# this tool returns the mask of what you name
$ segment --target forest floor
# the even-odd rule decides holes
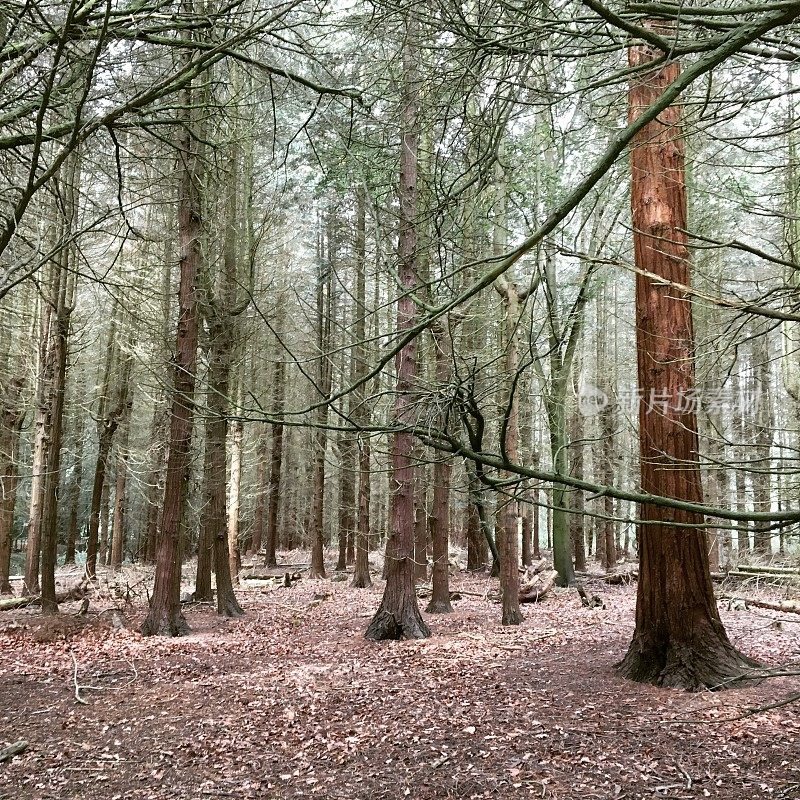
[[[93,601],[86,620],[75,616],[79,604],[64,604],[58,621],[45,620],[33,609],[5,612],[0,620],[0,748],[23,738],[28,750],[0,766],[0,797],[9,800],[171,800],[309,798],[442,800],[446,798],[713,798],[739,800],[800,798],[800,702],[747,716],[748,709],[775,703],[800,690],[800,679],[783,677],[717,693],[690,694],[629,683],[616,675],[613,666],[624,654],[632,632],[635,587],[591,585],[605,599],[606,609],[585,609],[574,590],[557,590],[541,604],[526,606],[523,626],[503,629],[498,604],[479,596],[462,596],[451,615],[426,616],[434,635],[428,640],[372,643],[362,634],[381,597],[382,583],[369,590],[353,590],[344,582],[300,580],[292,589],[251,589],[238,592],[247,616],[233,622],[220,619],[207,604],[185,607],[192,634],[180,639],[143,638],[137,633],[145,604],[121,605],[127,627],[114,628],[110,602]],[[769,665],[800,661],[800,616],[753,609],[732,611],[721,603],[723,620],[738,648]],[[485,577],[455,575],[451,589],[483,594],[496,583]]]

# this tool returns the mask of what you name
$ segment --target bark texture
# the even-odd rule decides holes
[[[635,633],[629,649],[619,668],[622,675],[637,681],[692,690],[722,688],[726,681],[737,678],[751,662],[733,648],[720,621],[709,572],[704,528],[684,526],[703,524],[701,515],[643,505],[640,509],[639,542],[640,558]],[[694,387],[693,333],[690,300],[682,291],[640,273],[636,278],[636,318],[639,386],[642,397],[639,410],[641,475],[641,490],[702,503],[696,412],[691,404],[682,401]],[[680,106],[674,104],[637,135],[632,153],[632,205],[636,264],[639,269],[680,284],[689,285],[689,255],[686,236],[686,200]],[[630,116],[633,120],[679,75],[679,63],[672,62],[639,74],[630,88]],[[630,66],[645,67],[654,57],[649,45],[630,48]]]
[[[414,441],[411,432],[400,431],[393,436],[391,448],[391,521],[386,549],[387,581],[381,604],[364,635],[372,640],[425,638],[431,634],[419,611],[414,584],[414,471],[412,457]],[[416,323],[416,307],[410,295],[417,285],[416,264],[417,232],[415,223],[418,205],[417,171],[418,131],[417,115],[418,91],[413,49],[410,43],[413,38],[412,23],[408,22],[407,38],[403,62],[403,130],[401,146],[399,191],[400,211],[398,254],[401,290],[397,303],[397,333],[400,337]],[[414,424],[413,393],[417,371],[417,344],[415,338],[402,348],[395,359],[396,381],[393,417],[398,425]]]

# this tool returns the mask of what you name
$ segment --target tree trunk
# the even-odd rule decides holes
[[[753,490],[753,503],[755,512],[769,512],[771,508],[771,449],[774,433],[774,416],[772,410],[770,383],[770,368],[771,358],[768,335],[768,327],[764,324],[756,326],[756,336],[753,340],[753,353],[752,366],[754,386],[752,396],[757,404],[753,416],[754,437],[753,460],[756,466],[751,474]],[[754,551],[765,559],[772,555],[772,534],[769,523],[757,522],[754,525]]]
[[[516,284],[511,280],[500,279],[496,284],[503,300],[504,308],[504,317],[502,342],[505,355],[504,372],[504,390],[505,416],[501,423],[503,452],[505,459],[514,465],[520,462],[519,439],[519,404],[517,383],[519,363],[519,350],[520,298]],[[497,541],[500,563],[500,582],[503,625],[519,625],[523,619],[519,605],[519,556],[518,533],[518,505],[516,497],[503,497]],[[505,477],[512,478],[512,473],[506,473]]]
[[[74,428],[75,454],[73,465],[73,474],[69,502],[69,512],[67,522],[67,536],[65,558],[65,564],[74,564],[78,537],[85,445],[86,436],[83,410],[79,404],[74,404],[74,417],[73,424]],[[83,397],[86,393],[85,376],[83,376],[76,388],[77,397]]]
[[[630,647],[619,668],[622,675],[637,681],[689,689],[720,688],[753,663],[733,648],[720,621],[708,566],[705,532],[701,527],[684,527],[704,523],[701,515],[644,504],[640,507],[639,544],[640,558],[635,631]],[[702,502],[696,411],[690,404],[682,403],[694,387],[693,336],[690,300],[680,289],[639,273],[636,277],[636,323],[638,360],[641,490],[698,503]],[[675,104],[637,134],[631,156],[634,242],[636,268],[686,286],[690,283],[684,174],[684,147],[681,125],[681,105]],[[631,84],[629,114],[633,121],[679,74],[679,63],[669,61],[665,66],[638,73]],[[631,66],[640,69],[656,58],[650,45],[636,45],[629,49]],[[656,22],[648,25],[670,35]]]
[[[181,531],[191,470],[191,448],[198,335],[197,278],[201,257],[202,215],[200,161],[192,131],[193,90],[190,83],[184,91],[183,113],[186,118],[180,141],[178,219],[180,277],[178,299],[178,317],[169,426],[169,442],[161,529],[156,556],[155,582],[149,612],[141,628],[142,635],[180,635],[189,631],[180,607],[181,551]],[[192,12],[193,1],[187,0],[184,4],[188,12]]]
[[[340,572],[346,570],[348,542],[352,541],[353,533],[356,524],[355,515],[355,480],[357,463],[356,458],[356,440],[347,432],[341,436],[339,444],[340,459],[339,492],[338,557],[335,569]],[[354,369],[350,369],[350,382],[353,383]],[[352,418],[352,401],[350,402],[351,410],[349,414]]]
[[[214,424],[219,422],[211,415],[210,408],[204,424],[204,445],[202,501],[197,549],[197,563],[194,593],[194,600],[198,602],[209,602],[213,599],[212,576],[214,563],[215,537],[214,524],[219,524],[219,518],[214,518],[210,512],[212,498],[216,489],[213,485],[218,467],[218,455],[214,451],[218,446],[217,436],[211,429]]]
[[[552,488],[552,507],[551,512],[553,563],[558,574],[557,585],[562,586],[573,585],[575,578],[574,573],[567,507],[568,494],[563,484],[554,484]],[[566,392],[562,390],[559,383],[560,379],[556,379],[551,390],[552,396],[547,403],[547,409],[550,431],[551,451],[554,473],[567,476],[569,471],[567,453],[568,441],[566,431]]]
[[[334,212],[331,208],[327,227],[327,264],[324,256],[323,233],[319,232],[318,275],[316,297],[316,323],[318,364],[316,382],[320,405],[316,415],[317,426],[313,436],[314,459],[313,466],[313,489],[311,523],[311,563],[309,573],[309,578],[325,578],[324,551],[325,536],[324,532],[325,486],[327,439],[326,426],[328,414],[327,401],[331,393],[332,366],[330,358],[332,313],[332,282],[334,241],[332,232]]]
[[[68,262],[68,252],[64,251],[60,256],[65,261],[60,265],[61,275],[55,319],[56,331],[52,341],[53,351],[50,357],[53,364],[53,377],[51,385],[49,441],[41,530],[42,559],[41,566],[41,605],[43,614],[52,614],[58,611],[55,582],[55,571],[57,560],[58,528],[58,496],[60,484],[60,474],[63,418],[66,384],[68,343],[76,277]],[[77,191],[73,185],[71,191]]]
[[[572,543],[575,569],[579,571],[586,571],[585,530],[585,504],[583,492],[576,489],[571,492],[570,536]],[[583,479],[584,475],[584,420],[579,405],[575,403],[571,414],[570,437],[570,474],[574,477]]]
[[[358,385],[353,394],[354,407],[353,414],[354,423],[363,427],[369,426],[371,417],[366,398],[366,388],[364,384],[368,370],[366,340],[366,230],[365,191],[360,185],[356,191],[356,233],[355,242],[356,264],[356,279],[355,344],[353,358],[355,381]],[[355,539],[355,563],[352,584],[353,588],[369,588],[372,584],[369,567],[371,482],[371,449],[369,435],[360,435],[357,439],[359,458],[358,491],[357,495],[358,515]]]
[[[25,384],[25,377],[18,375],[11,378],[2,397],[2,405],[0,409],[0,594],[14,593],[9,580],[15,504],[19,480],[18,455],[21,429],[26,412],[20,398]]]
[[[52,365],[47,355],[51,352],[50,338],[55,335],[55,312],[51,304],[42,300],[41,303],[36,397],[35,426],[32,467],[30,510],[27,534],[25,574],[22,594],[39,594],[39,569],[40,565],[42,516],[47,468],[49,441],[49,387],[52,380]],[[51,264],[51,275],[56,268]]]
[[[415,470],[414,515],[414,582],[423,582],[427,579],[428,557],[428,521],[427,498],[427,484],[428,474],[427,465],[420,463],[422,455],[422,450],[418,446],[413,457],[416,464]]]
[[[117,450],[115,492],[110,561],[111,570],[115,572],[120,570],[124,559],[126,518],[126,497],[128,465],[130,454],[129,450],[130,428],[133,405],[133,398],[131,394],[130,378],[133,364],[132,342],[125,360],[120,385],[120,401],[122,408],[120,424],[122,428]]]
[[[434,464],[433,495],[433,504],[430,522],[433,561],[432,578],[432,596],[426,609],[427,613],[449,613],[453,611],[450,600],[449,577],[450,503],[450,492],[452,465],[450,459],[440,454]],[[441,387],[447,386],[452,381],[452,347],[451,330],[434,329],[435,371],[437,385]],[[441,411],[436,426],[445,431],[449,419],[446,411]]]
[[[277,423],[271,426],[271,449],[269,489],[268,525],[265,564],[271,567],[277,566],[276,553],[278,538],[278,518],[283,450],[283,424]],[[285,388],[285,366],[282,354],[278,354],[274,367],[275,407],[274,414],[278,416],[283,413]]]
[[[230,573],[234,584],[238,584],[238,577],[241,570],[240,519],[240,495],[242,468],[243,423],[238,418],[231,423],[231,457],[230,476],[228,490],[229,503],[227,517],[227,532]]]
[[[747,510],[746,493],[746,479],[744,462],[744,445],[745,429],[742,412],[743,400],[739,372],[734,370],[732,376],[732,393],[733,397],[732,410],[732,439],[740,444],[732,448],[733,456],[737,464],[735,468],[735,486],[736,510],[742,512]],[[737,559],[741,562],[743,557],[750,553],[750,542],[749,523],[745,520],[739,520],[737,524]]]
[[[253,515],[253,530],[251,544],[251,552],[256,555],[260,552],[264,542],[264,527],[266,520],[266,511],[269,492],[269,438],[267,434],[267,425],[262,423],[259,428],[257,448],[256,493]]]
[[[381,605],[367,628],[366,637],[372,640],[425,638],[431,634],[419,611],[414,584],[414,471],[412,457],[414,444],[411,432],[399,431],[393,435],[391,447],[391,525],[386,547],[387,581]],[[417,321],[416,307],[411,295],[417,285],[416,258],[418,238],[416,224],[418,209],[417,162],[418,140],[418,81],[413,46],[413,21],[408,17],[403,58],[402,142],[400,155],[398,268],[400,287],[397,303],[397,336],[402,337]],[[415,338],[404,346],[395,359],[396,380],[393,419],[398,426],[411,425],[415,422],[413,390],[417,374],[417,342]]]

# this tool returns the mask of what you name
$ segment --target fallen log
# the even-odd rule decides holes
[[[597,595],[593,595],[589,597],[582,584],[577,583],[576,588],[580,597],[583,606],[589,608],[598,608],[605,609],[605,602]]]
[[[605,575],[603,579],[606,584],[611,585],[626,585],[635,581],[638,580],[638,572],[632,571],[628,571],[626,572],[616,572]]]
[[[536,574],[534,579],[521,585],[519,591],[519,602],[524,603],[528,603],[537,602],[545,598],[554,586],[558,573],[554,570],[550,570]]]
[[[550,565],[548,559],[543,558],[528,566],[520,569],[519,571],[524,575],[523,581],[528,582],[536,575],[546,570]]]
[[[800,576],[800,572],[797,568],[748,565],[739,564],[737,568],[738,572],[770,575],[789,576]]]
[[[39,605],[41,602],[41,595],[32,595],[30,596],[15,597],[0,600],[0,611],[6,611],[33,605]],[[73,600],[81,599],[86,595],[88,586],[88,581],[84,581],[70,589],[56,594],[56,602],[59,604]]]
[[[800,601],[796,600],[776,601],[767,601],[744,597],[733,597],[723,596],[718,599],[733,602],[735,601],[742,602],[747,606],[752,606],[784,613],[789,613],[800,614]]]
[[[0,751],[0,763],[4,762],[14,756],[23,753],[28,747],[28,741],[20,740],[13,743]]]

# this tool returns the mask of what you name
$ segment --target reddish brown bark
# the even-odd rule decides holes
[[[419,465],[418,452],[414,458],[417,465],[415,471],[418,473],[415,480],[414,525],[414,576],[415,582],[425,581],[427,577],[428,557],[428,525],[426,479],[426,465]]]
[[[356,190],[356,294],[355,345],[353,358],[354,374],[358,385],[353,394],[353,417],[355,423],[364,426],[369,425],[370,413],[365,401],[365,382],[368,368],[366,354],[366,272],[365,268],[366,238],[365,192],[362,186]],[[366,435],[357,439],[359,456],[357,501],[358,509],[357,527],[355,533],[354,572],[352,584],[353,588],[366,588],[372,585],[369,567],[371,480],[371,455],[370,440]]]
[[[629,649],[619,668],[623,675],[638,681],[690,689],[720,688],[725,680],[738,677],[750,662],[732,647],[721,623],[713,593],[703,527],[683,527],[703,524],[701,515],[646,505],[640,507],[639,543],[640,557],[635,633]],[[691,404],[681,402],[694,387],[693,335],[691,305],[685,292],[639,273],[636,278],[636,320],[639,388],[642,397],[639,410],[641,490],[698,503],[702,501],[696,414]],[[689,256],[686,233],[686,199],[680,105],[672,105],[637,135],[631,156],[632,174],[632,206],[636,266],[667,280],[689,285]],[[630,118],[635,119],[679,74],[679,64],[671,61],[663,67],[640,73],[630,88]],[[646,66],[654,57],[651,46],[639,46],[630,48],[631,67]]]
[[[149,612],[141,628],[142,635],[180,635],[189,631],[180,607],[181,552],[181,526],[186,504],[186,495],[191,469],[191,448],[198,339],[197,277],[201,258],[202,208],[200,192],[199,158],[188,120],[181,138],[180,154],[180,179],[178,209],[179,261],[180,277],[178,299],[178,317],[169,426],[169,442],[161,528],[156,557],[155,583]],[[185,92],[185,114],[190,117],[193,104],[193,93],[190,85]]]
[[[391,447],[391,522],[386,547],[387,581],[381,605],[367,628],[365,636],[372,640],[424,638],[431,634],[419,611],[414,584],[414,473],[412,457],[414,443],[411,432],[400,431],[394,434]],[[397,334],[400,338],[416,323],[416,307],[411,296],[417,284],[416,257],[418,238],[415,222],[418,208],[417,164],[419,135],[417,119],[418,91],[414,55],[409,41],[413,38],[412,30],[408,30],[403,65],[403,131],[401,145],[399,190],[400,210],[398,247],[400,292],[397,303]],[[417,375],[417,340],[413,339],[401,349],[395,360],[396,380],[393,419],[400,426],[414,424],[413,388]]]

